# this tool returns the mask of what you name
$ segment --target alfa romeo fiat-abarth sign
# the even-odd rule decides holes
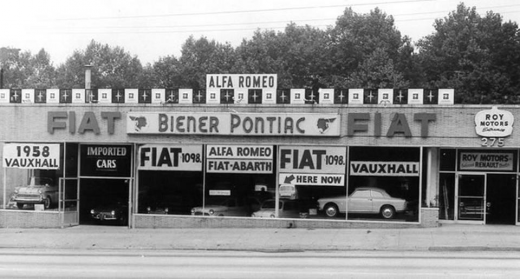
[[[259,113],[237,113],[209,112],[197,113],[193,112],[173,113],[129,112],[127,116],[127,134],[153,134],[176,135],[217,135],[240,136],[339,136],[341,119],[339,114],[335,113],[279,113],[275,114]]]

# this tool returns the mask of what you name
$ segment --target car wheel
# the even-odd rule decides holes
[[[389,205],[386,205],[382,207],[380,212],[383,218],[388,219],[390,219],[394,217],[395,215],[395,211],[394,207]]]
[[[19,209],[23,209],[24,205],[23,203],[17,203],[17,208]]]
[[[324,207],[325,213],[328,217],[336,217],[338,215],[339,211],[337,205],[332,203],[329,203]]]
[[[44,208],[47,209],[49,209],[51,206],[52,201],[50,197],[48,195],[47,198],[43,200],[44,204]]]

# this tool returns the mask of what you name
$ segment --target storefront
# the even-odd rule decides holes
[[[304,89],[276,90],[271,74],[250,87],[214,88],[198,91],[179,89],[123,90],[126,100],[132,100],[136,94],[151,97],[149,102],[87,102],[83,91],[74,95],[83,101],[64,103],[0,103],[0,128],[3,192],[0,225],[4,227],[59,227],[85,224],[129,226],[134,228],[155,227],[299,227],[315,228],[348,227],[422,227],[437,226],[439,222],[467,222],[479,224],[519,224],[519,132],[513,129],[514,118],[520,111],[518,106],[465,106],[441,103],[439,90],[320,90],[314,102],[305,102],[315,93]],[[424,102],[433,91],[436,95],[436,103]],[[396,101],[404,92],[409,101],[403,104]],[[371,104],[371,96],[388,102]],[[196,102],[197,96],[204,96],[205,102]],[[122,94],[117,90],[111,90],[109,95]],[[413,103],[418,95],[423,103]],[[292,101],[284,104],[284,95]]]

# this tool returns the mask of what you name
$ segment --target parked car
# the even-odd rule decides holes
[[[58,203],[58,186],[56,186],[51,178],[43,177],[31,177],[29,185],[16,187],[13,196],[11,197],[13,202],[15,202],[18,208],[21,209],[23,208],[25,204],[43,204],[45,209],[49,209],[50,208]]]
[[[289,184],[281,184],[279,187],[279,193],[280,197],[285,198],[293,199],[297,199],[298,197],[297,191],[295,185]]]
[[[294,200],[284,199],[280,199],[278,209],[279,207],[279,213],[278,218],[300,218],[300,206],[298,201]],[[276,217],[275,213],[275,209],[276,199],[271,199],[265,201],[262,205],[259,211],[254,212],[251,216],[258,218],[274,218]]]
[[[201,206],[192,208],[191,213],[192,215],[205,216],[250,216],[252,212],[259,210],[261,204],[259,200],[255,198],[251,197],[244,198],[222,197],[213,197],[206,201],[206,205],[203,207]]]
[[[148,214],[175,214],[186,215],[191,213],[191,209],[194,204],[193,200],[190,197],[177,195],[168,195],[160,197],[155,197],[148,202],[145,206],[145,212]]]
[[[348,212],[351,213],[379,214],[386,219],[394,218],[396,213],[405,211],[407,207],[407,201],[403,199],[391,197],[385,190],[373,187],[360,187],[355,189],[353,193],[348,198]],[[338,213],[347,213],[347,200],[345,196],[335,196],[337,197],[322,198],[318,200],[319,210],[324,211],[328,217],[334,217],[338,215]]]
[[[119,200],[119,201],[108,202],[104,204],[94,207],[90,212],[92,218],[97,220],[101,222],[117,222],[122,225],[126,225],[128,220],[128,201]]]

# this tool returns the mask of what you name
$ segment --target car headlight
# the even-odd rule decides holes
[[[275,214],[271,214],[270,216],[271,218],[275,218],[276,217]]]
[[[209,212],[210,215],[213,215],[214,214],[214,210],[212,209],[210,209]]]
[[[42,188],[41,190],[40,188],[38,191],[39,194],[42,194],[43,192]]]
[[[151,207],[147,207],[147,212],[150,212],[151,211]]]
[[[168,213],[170,211],[168,210],[170,209],[166,208],[164,209],[165,213]]]
[[[14,192],[16,194],[20,193],[19,192],[19,189],[15,189]]]
[[[90,212],[91,214],[95,214],[95,212],[93,208]]]
[[[256,217],[255,213],[252,213],[251,217]]]
[[[115,215],[117,213],[114,211],[115,210],[111,211],[111,215]]]

